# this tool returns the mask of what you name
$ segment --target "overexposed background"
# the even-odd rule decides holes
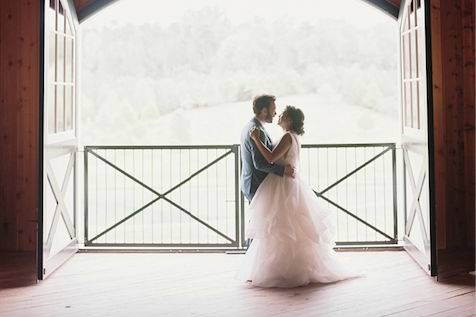
[[[83,145],[120,144],[130,145],[149,144],[157,145],[178,144],[238,144],[241,127],[252,117],[251,100],[255,94],[268,93],[277,95],[278,113],[287,103],[302,108],[306,116],[303,143],[395,142],[398,136],[398,27],[395,20],[360,0],[339,1],[283,0],[234,1],[204,0],[192,1],[120,0],[85,21],[82,30],[83,37],[81,75],[81,137]],[[272,125],[267,127],[275,139],[279,137],[280,130]]]

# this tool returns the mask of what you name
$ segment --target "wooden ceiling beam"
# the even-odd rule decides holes
[[[79,22],[81,22],[95,13],[117,0],[74,0],[76,9],[78,16]],[[387,14],[396,19],[398,18],[399,11],[401,0],[362,0],[368,3]]]
[[[118,0],[75,0],[76,7],[78,18],[78,19],[80,23],[97,12],[116,1]]]
[[[394,18],[394,19],[398,19],[399,12],[400,8],[400,0],[362,0],[373,6]]]

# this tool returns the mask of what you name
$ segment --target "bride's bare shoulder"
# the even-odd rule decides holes
[[[279,143],[287,144],[291,144],[292,142],[292,137],[290,133],[291,132],[287,132],[283,134],[281,138]]]

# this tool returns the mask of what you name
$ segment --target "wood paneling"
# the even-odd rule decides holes
[[[34,284],[37,282],[37,272],[36,267],[31,264],[36,262],[36,253],[29,251],[27,252],[0,252],[0,289],[18,287]]]
[[[434,154],[435,160],[435,177],[437,180],[435,183],[435,193],[443,193],[445,189],[447,176],[445,160],[446,156],[445,140],[446,136],[444,127],[443,88],[442,67],[436,67],[436,61],[441,61],[442,56],[441,53],[442,46],[441,39],[441,33],[440,0],[433,0],[431,6],[431,30],[433,35],[431,39],[432,51],[432,58],[434,65],[432,71],[432,80],[434,120],[434,132],[435,150]],[[436,215],[437,219],[444,219],[446,212],[446,195],[440,194],[436,199]],[[440,222],[437,227],[437,236],[442,237],[446,235],[446,222]],[[442,249],[446,248],[446,241],[443,239],[437,239],[437,248]]]
[[[474,232],[475,210],[474,191],[475,185],[474,136],[475,130],[474,93],[475,86],[474,71],[475,50],[474,45],[474,0],[459,0],[457,1],[433,1],[431,14],[432,18],[432,56],[435,138],[435,187],[437,234],[439,276],[445,276],[464,267],[474,270]]]
[[[464,186],[466,221],[472,224],[467,232],[466,241],[471,241],[470,245],[474,250],[475,242],[475,170],[475,77],[475,40],[476,36],[475,29],[475,4],[474,0],[464,0],[462,7],[462,27],[463,81],[464,129],[464,172],[465,178]]]
[[[39,180],[38,176],[39,142],[39,67],[40,1],[16,0],[18,1],[0,1],[0,135],[1,139],[0,162],[0,250],[21,251],[29,250],[34,251],[37,246],[37,221]]]

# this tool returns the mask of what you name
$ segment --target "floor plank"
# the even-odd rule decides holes
[[[366,273],[366,277],[337,283],[314,285],[287,290],[253,288],[234,279],[244,255],[210,254],[114,254],[78,254],[46,280],[37,285],[0,290],[0,316],[135,316],[351,316],[476,316],[474,277],[439,283],[425,274],[405,252],[342,252],[342,256]]]

